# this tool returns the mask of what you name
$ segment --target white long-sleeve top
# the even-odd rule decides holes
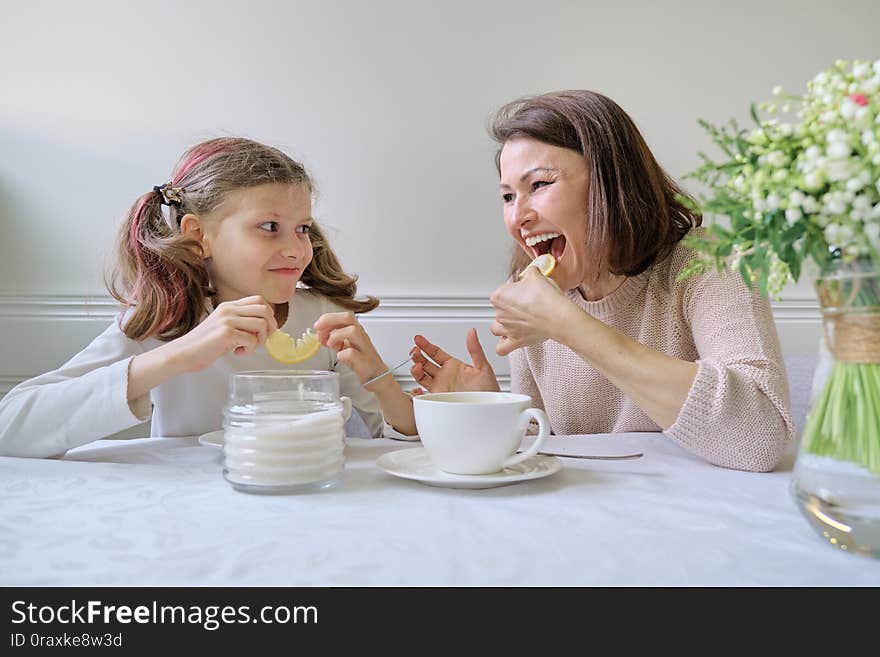
[[[151,419],[151,433],[155,436],[191,436],[221,429],[231,374],[242,371],[292,368],[275,361],[262,347],[247,355],[226,354],[202,371],[180,375],[160,385],[130,405],[127,400],[128,370],[132,357],[164,344],[155,337],[137,341],[126,336],[116,320],[84,349],[59,368],[23,382],[11,390],[0,402],[0,456],[46,457],[60,455],[73,448],[113,434]],[[372,436],[381,436],[385,425],[378,400],[361,385],[356,375],[336,358],[336,352],[322,346],[316,355],[295,368],[334,371],[340,373],[340,395],[348,396]],[[321,295],[306,289],[297,289],[288,318],[281,330],[297,338],[324,313],[345,310]]]

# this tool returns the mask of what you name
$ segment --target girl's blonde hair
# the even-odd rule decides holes
[[[200,322],[204,313],[206,299],[214,294],[200,244],[180,232],[180,221],[185,214],[205,215],[216,209],[233,190],[272,183],[303,185],[312,193],[312,183],[303,166],[279,150],[245,138],[216,138],[197,144],[186,151],[175,166],[169,184],[140,196],[131,207],[119,231],[117,262],[107,286],[111,295],[133,311],[123,328],[125,335],[136,340],[152,337],[169,341],[186,334]],[[301,282],[346,309],[359,313],[369,311],[380,305],[377,298],[355,299],[357,277],[346,274],[321,229],[313,224],[310,234],[314,257],[301,276]],[[167,214],[162,211],[162,204],[168,205]]]

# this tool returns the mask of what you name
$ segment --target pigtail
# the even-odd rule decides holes
[[[211,294],[210,283],[200,244],[172,229],[162,212],[162,194],[158,189],[142,196],[133,204],[121,226],[118,237],[118,261],[108,286],[111,295],[127,308],[135,308],[122,329],[126,336],[136,340],[155,336],[164,341],[170,341],[185,334],[197,325],[205,312],[205,299]],[[174,214],[179,214],[182,208],[176,207]]]

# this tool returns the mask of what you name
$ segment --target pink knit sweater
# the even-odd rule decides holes
[[[741,470],[766,471],[773,469],[793,436],[788,388],[779,342],[768,300],[746,286],[737,272],[713,273],[676,283],[677,276],[695,253],[680,243],[670,256],[639,275],[626,280],[612,295],[595,302],[585,301],[576,289],[568,291],[568,298],[591,315],[645,345],[670,356],[699,364],[698,373],[677,419],[665,434],[683,447],[717,465]],[[510,355],[511,390],[531,395],[535,404],[547,411],[554,434],[660,431],[660,427],[606,378],[568,347],[549,339],[543,343],[515,351]]]

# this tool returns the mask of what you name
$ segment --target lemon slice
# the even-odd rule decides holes
[[[548,253],[537,257],[529,264],[532,266],[537,267],[541,274],[546,277],[549,277],[555,269],[556,265],[556,259],[552,254]]]
[[[279,329],[267,338],[264,345],[268,353],[276,360],[285,364],[296,364],[307,360],[317,353],[321,345],[312,329],[307,329],[300,338],[295,340],[288,334]]]

